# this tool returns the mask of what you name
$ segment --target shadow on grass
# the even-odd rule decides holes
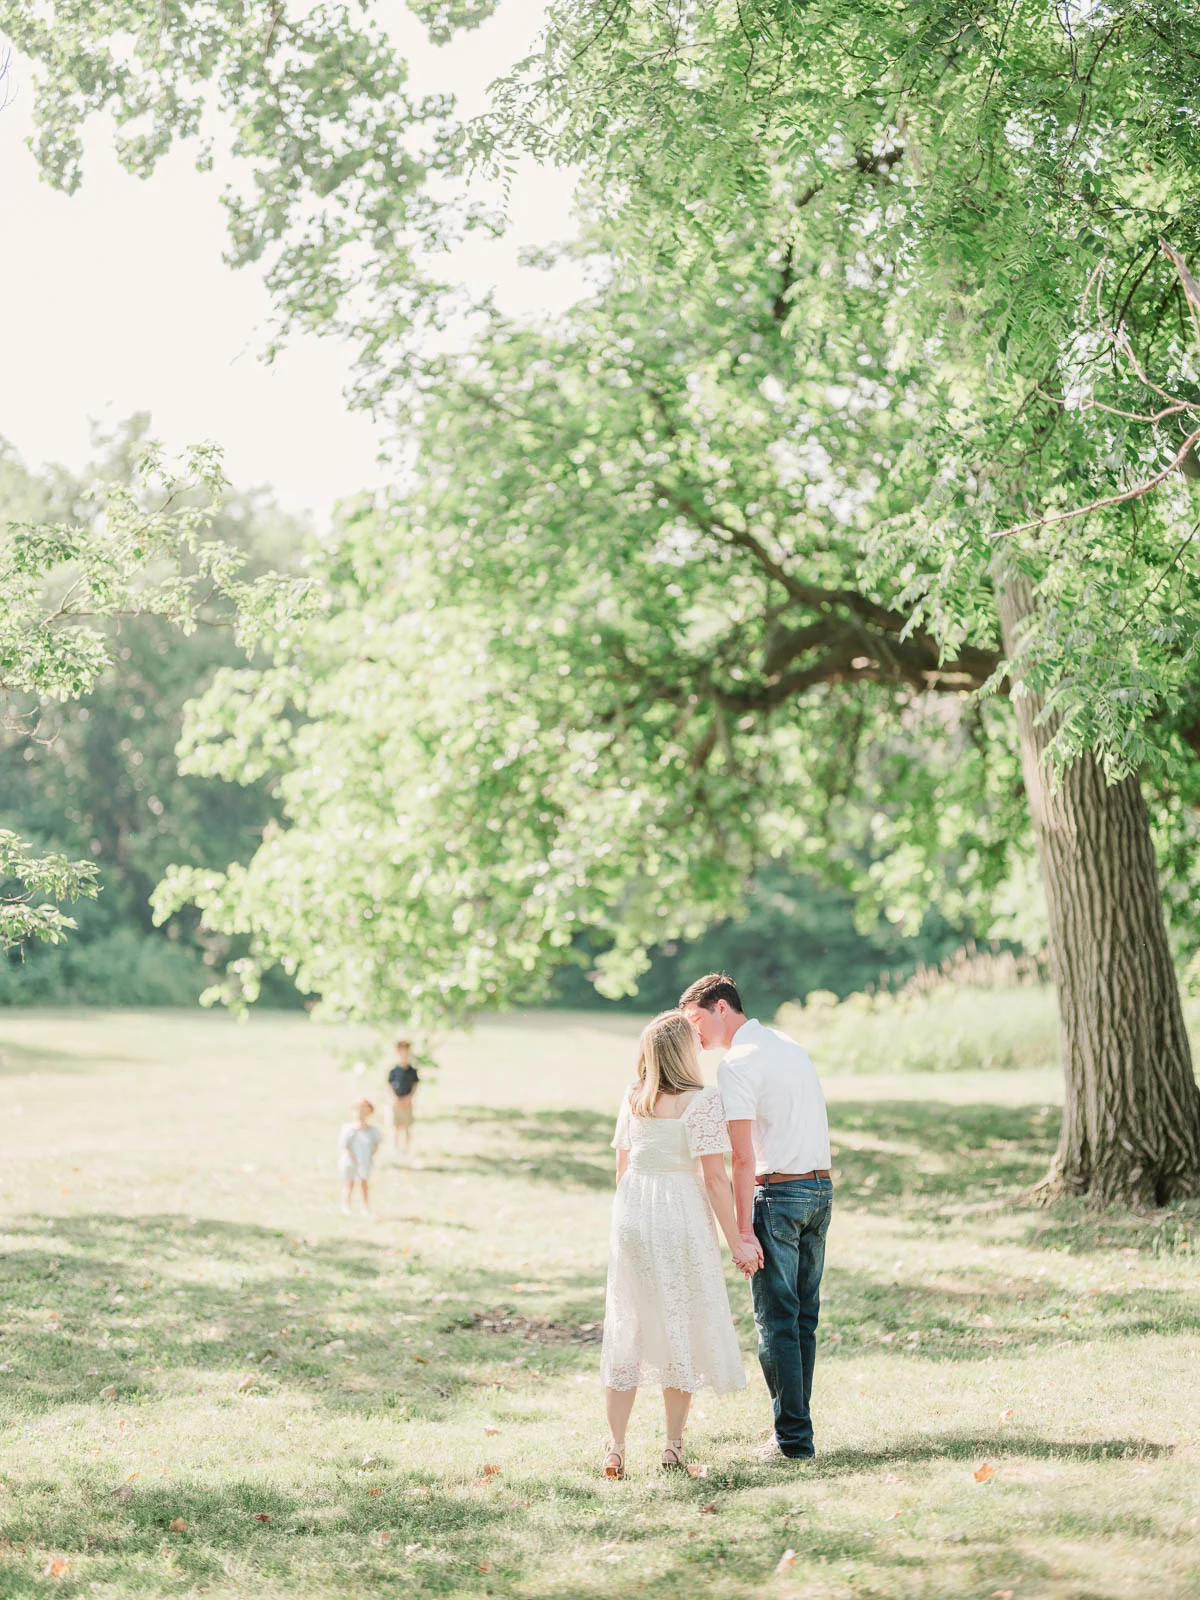
[[[215,1488],[185,1477],[169,1485],[134,1489],[127,1500],[114,1500],[110,1483],[96,1474],[67,1483],[33,1478],[12,1483],[20,1497],[4,1508],[0,1528],[6,1560],[0,1571],[0,1596],[72,1592],[112,1584],[123,1594],[183,1594],[218,1586],[225,1592],[237,1567],[247,1589],[268,1579],[301,1593],[313,1587],[322,1592],[334,1566],[340,1593],[435,1593],[474,1587],[499,1535],[511,1529],[514,1504],[500,1492],[472,1493],[422,1483],[412,1472],[386,1475],[331,1474],[303,1495],[232,1476]],[[70,1563],[66,1578],[49,1578],[41,1564],[48,1550]],[[519,1576],[519,1543],[509,1538],[508,1577]]]
[[[1055,1250],[1077,1255],[1117,1249],[1127,1254],[1136,1252],[1162,1258],[1191,1258],[1200,1240],[1200,1200],[1180,1202],[1152,1213],[1125,1211],[1100,1212],[1077,1201],[1062,1201],[1046,1212],[1039,1213],[1028,1229],[1024,1241],[1028,1247]]]
[[[60,1051],[4,1039],[0,1044],[0,1076],[55,1075],[82,1075],[116,1064],[123,1064],[122,1058],[108,1055],[73,1056]]]
[[[1186,1289],[1154,1288],[1140,1282],[1134,1290],[1120,1286],[1080,1291],[1041,1277],[1008,1278],[966,1261],[953,1275],[935,1273],[920,1280],[843,1268],[831,1259],[826,1273],[822,1310],[824,1355],[855,1354],[873,1346],[896,1356],[916,1356],[928,1360],[975,1360],[1002,1351],[1009,1360],[1053,1346],[1156,1335],[1200,1334],[1200,1300]]]
[[[613,1187],[614,1158],[610,1146],[616,1117],[588,1110],[560,1109],[537,1111],[490,1107],[462,1107],[449,1119],[461,1128],[481,1130],[489,1146],[506,1151],[495,1156],[488,1150],[465,1150],[451,1162],[425,1164],[426,1172],[461,1173],[542,1181],[559,1188],[605,1190]]]
[[[830,1107],[838,1201],[861,1209],[931,1211],[945,1206],[1013,1199],[1045,1173],[1058,1138],[1058,1108],[981,1105],[951,1106],[940,1100],[853,1101]],[[587,1110],[526,1110],[469,1106],[456,1111],[452,1120],[465,1131],[481,1130],[483,1149],[468,1149],[427,1171],[533,1179],[561,1188],[609,1189],[613,1181],[612,1135],[614,1116]],[[504,1154],[490,1153],[502,1145]]]
[[[898,1201],[904,1209],[921,1210],[1013,1198],[1045,1174],[1057,1142],[1060,1117],[1059,1108],[984,1104],[950,1105],[941,1100],[836,1103],[830,1109],[838,1199],[861,1209],[894,1211]]]
[[[255,1224],[168,1215],[137,1218],[102,1216],[26,1220],[9,1229],[0,1268],[0,1321],[7,1372],[0,1398],[0,1416],[29,1417],[63,1404],[93,1401],[104,1386],[115,1385],[124,1405],[219,1377],[229,1385],[223,1404],[245,1404],[236,1382],[250,1375],[255,1397],[298,1388],[326,1407],[365,1412],[380,1408],[437,1417],[454,1399],[503,1384],[516,1365],[550,1374],[588,1359],[572,1344],[550,1347],[480,1331],[469,1324],[477,1313],[499,1309],[548,1312],[565,1324],[601,1321],[602,1295],[593,1275],[559,1277],[534,1299],[516,1294],[507,1274],[438,1261],[438,1294],[431,1297],[420,1260],[360,1239],[307,1242]]]

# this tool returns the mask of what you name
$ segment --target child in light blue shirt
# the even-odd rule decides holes
[[[344,1186],[342,1208],[343,1214],[349,1215],[355,1184],[360,1184],[364,1214],[370,1217],[369,1184],[374,1156],[382,1135],[371,1121],[375,1108],[368,1099],[363,1098],[351,1103],[355,1120],[345,1123],[339,1132],[338,1145],[339,1151],[338,1172]]]

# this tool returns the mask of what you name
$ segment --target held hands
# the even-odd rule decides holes
[[[749,1280],[763,1265],[763,1257],[761,1247],[756,1237],[751,1235],[740,1235],[736,1243],[732,1248],[732,1255],[735,1264]]]

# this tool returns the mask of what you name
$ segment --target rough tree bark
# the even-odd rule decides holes
[[[1038,723],[1044,706],[1037,695],[1017,689],[1014,696],[1024,772],[1048,907],[1050,961],[1058,996],[1066,1095],[1061,1139],[1050,1172],[1035,1194],[1046,1201],[1061,1195],[1084,1196],[1100,1205],[1127,1204],[1144,1208],[1200,1192],[1200,1101],[1165,927],[1148,815],[1136,774],[1110,786],[1094,758],[1077,759],[1055,782],[1042,758],[1054,731],[1052,723]],[[1030,585],[1020,576],[1008,578],[1000,590],[1000,611],[1006,654],[1016,662],[1022,628],[1033,607]]]

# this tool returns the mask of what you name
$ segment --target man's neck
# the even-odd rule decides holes
[[[737,1014],[730,1017],[732,1028],[726,1043],[726,1049],[731,1048],[735,1040],[737,1035],[746,1024],[749,1019],[745,1015]]]

